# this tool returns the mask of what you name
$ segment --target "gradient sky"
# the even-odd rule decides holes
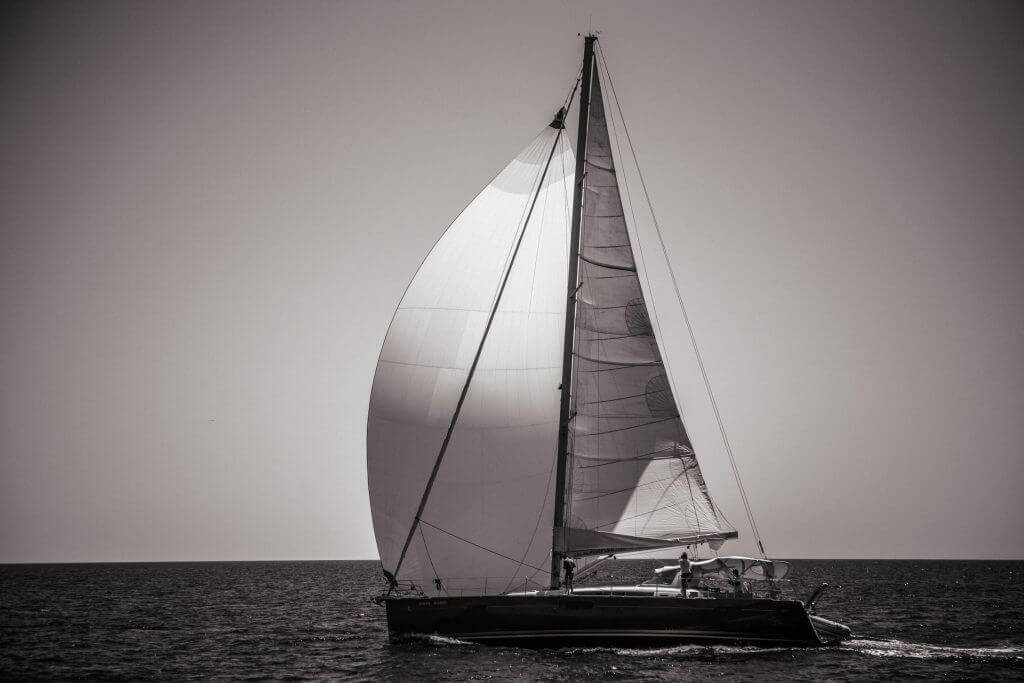
[[[602,43],[767,549],[779,557],[1024,557],[1024,13],[1015,2],[563,2],[5,2],[0,58],[0,562],[376,558],[366,490],[364,422],[376,358],[391,314],[420,260],[455,213],[547,123],[574,79],[582,47],[578,31],[602,29]],[[720,442],[664,272],[652,265],[655,307],[663,318],[682,407],[712,491],[745,538],[730,549],[753,550]]]

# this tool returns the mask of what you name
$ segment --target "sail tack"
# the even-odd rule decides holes
[[[547,127],[463,211],[427,256],[405,294],[388,331],[377,366],[370,402],[367,440],[370,499],[378,547],[384,569],[393,572],[484,331],[485,324],[535,193],[536,203],[511,269],[445,457],[397,578],[431,595],[497,593],[513,588],[547,586],[553,506],[554,464],[556,446],[574,156],[562,130]],[[542,185],[540,176],[555,145]]]
[[[576,319],[573,384],[574,416],[570,426],[570,464],[569,526],[559,535],[563,553],[578,556],[629,551],[724,539],[736,533],[720,524],[675,401],[640,282],[620,191],[599,74],[596,68],[593,75],[584,182],[583,218],[580,242],[580,281]]]

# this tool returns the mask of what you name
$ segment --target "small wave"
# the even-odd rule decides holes
[[[452,646],[476,646],[476,644],[471,642],[449,637],[442,636],[435,634],[424,634],[412,633],[401,636],[393,641],[398,643],[413,642],[424,643],[429,645]]]
[[[694,645],[683,645],[661,648],[652,648],[644,649],[636,648],[618,649],[614,650],[616,654],[627,656],[674,656],[681,657],[731,655],[774,654],[790,648],[768,648],[753,646],[707,645]]]
[[[781,652],[802,648],[769,648],[754,646],[715,645],[701,644],[682,644],[673,646],[637,648],[593,647],[568,647],[555,649],[560,655],[572,657],[578,655],[611,654],[618,656],[643,658],[658,657],[670,657],[684,659],[706,659],[724,655],[776,655]]]
[[[1024,661],[1024,647],[1016,645],[985,647],[958,647],[906,642],[894,639],[890,640],[854,639],[843,643],[840,649],[851,649],[867,655],[882,657],[900,657],[916,659],[958,659],[967,658],[990,659],[1014,659]]]

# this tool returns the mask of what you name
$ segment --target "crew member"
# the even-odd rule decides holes
[[[576,567],[576,564],[574,559],[570,557],[564,557],[563,562],[564,584],[567,592],[571,593],[573,590],[573,580]]]
[[[692,565],[688,557],[688,553],[684,550],[679,560],[681,579],[681,586],[683,590],[691,587],[692,579]]]

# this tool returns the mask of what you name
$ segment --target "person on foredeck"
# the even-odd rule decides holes
[[[563,561],[564,585],[568,593],[572,593],[573,589],[573,582],[576,565],[575,560],[570,557],[565,557]]]

